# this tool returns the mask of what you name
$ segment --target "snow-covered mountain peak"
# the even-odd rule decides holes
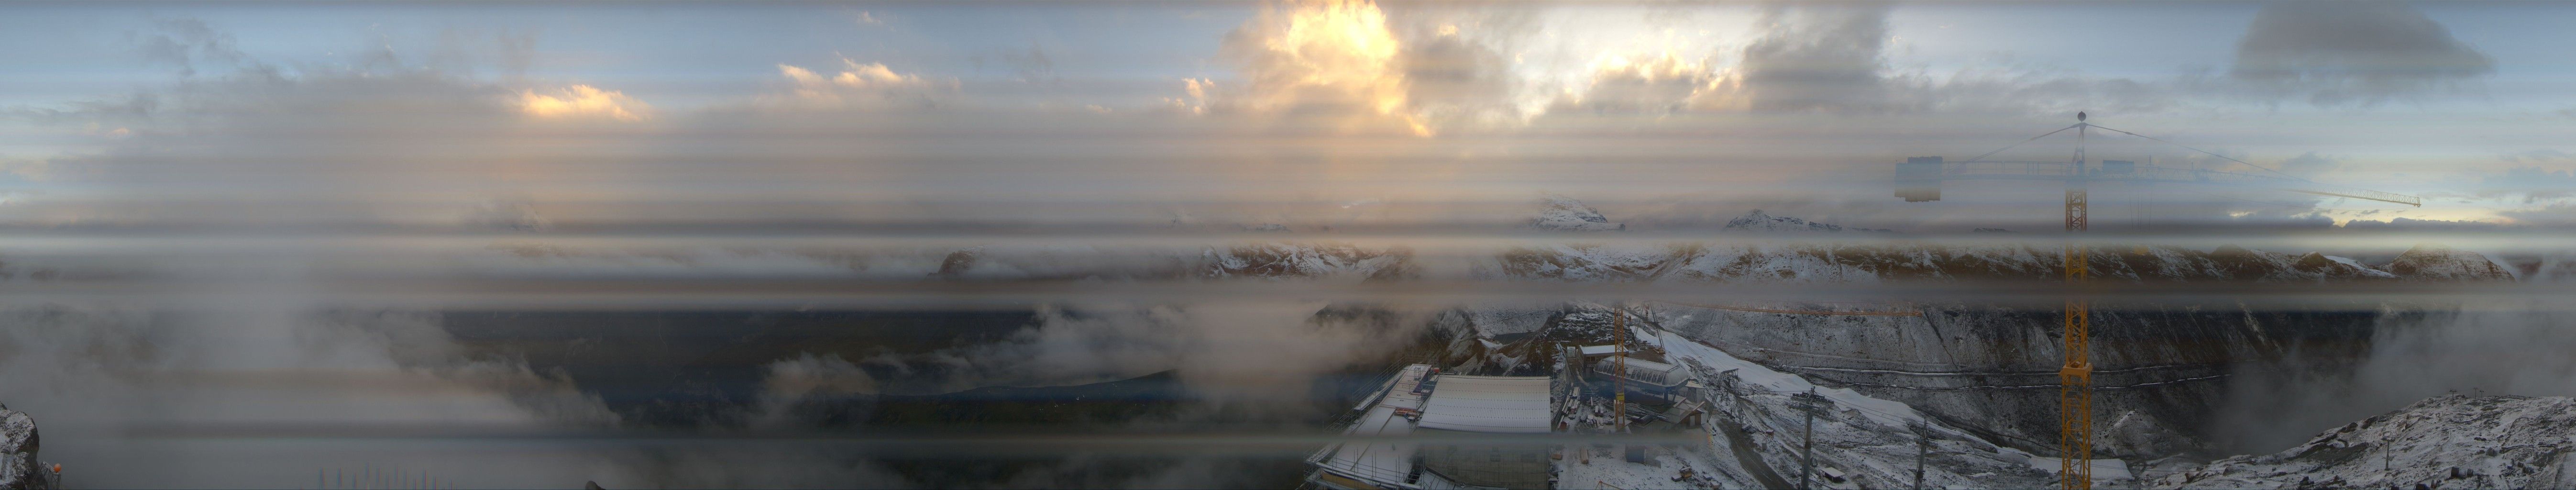
[[[1532,225],[1540,229],[1584,231],[1607,231],[1624,230],[1624,224],[1610,222],[1601,213],[1577,200],[1562,195],[1549,195],[1541,199],[1541,209],[1537,217],[1533,218]]]

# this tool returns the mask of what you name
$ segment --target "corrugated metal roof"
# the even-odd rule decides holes
[[[1392,438],[1408,435],[1414,426],[1395,414],[1393,407],[1381,405],[1370,409],[1345,435],[1368,438],[1368,440],[1338,443],[1329,457],[1318,464],[1321,468],[1354,478],[1390,487],[1402,485],[1413,467],[1412,457],[1416,444],[1393,442]]]
[[[1509,377],[1444,375],[1438,376],[1431,396],[1424,403],[1423,414],[1419,423],[1422,428],[1493,433],[1545,433],[1551,430],[1550,377]]]

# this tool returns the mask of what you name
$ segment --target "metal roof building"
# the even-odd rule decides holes
[[[1353,409],[1359,414],[1344,433],[1355,440],[1330,444],[1307,459],[1319,470],[1309,476],[1309,482],[1325,488],[1430,490],[1544,486],[1546,461],[1544,445],[1446,442],[1426,445],[1405,439],[1425,432],[1452,431],[1497,434],[1551,433],[1554,416],[1551,378],[1446,375],[1436,373],[1429,365],[1408,365]],[[1499,455],[1505,451],[1513,456],[1507,460]]]
[[[1420,426],[1424,428],[1489,433],[1546,433],[1551,431],[1552,417],[1549,377],[1439,376],[1431,396],[1425,400]]]

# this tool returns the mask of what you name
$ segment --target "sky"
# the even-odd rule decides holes
[[[504,198],[550,208],[592,200],[773,198],[835,203],[897,201],[1241,203],[1514,201],[1549,192],[1598,201],[1720,201],[1902,228],[1945,229],[1963,216],[2011,216],[2044,227],[2053,189],[1998,184],[1952,191],[2011,203],[1890,206],[1884,180],[1901,156],[1967,157],[2067,125],[2078,110],[2099,124],[2187,145],[2165,146],[2103,135],[2087,140],[2096,159],[2158,160],[2253,174],[2294,167],[2301,179],[2427,197],[2424,207],[2184,186],[2108,186],[2103,200],[2152,200],[2132,220],[2318,223],[2401,218],[2552,227],[2569,222],[2576,163],[2562,137],[2576,122],[2576,62],[2551,24],[2576,7],[2552,3],[1713,3],[684,3],[13,3],[0,24],[0,63],[18,74],[0,82],[0,149],[25,223],[195,222],[204,208],[136,202],[173,193],[252,201],[306,197],[376,209],[358,220],[415,220]],[[2075,143],[2062,137],[2034,142],[1994,158],[2064,161]],[[998,219],[1055,220],[1034,208],[1002,212]],[[756,211],[708,211],[749,220]]]

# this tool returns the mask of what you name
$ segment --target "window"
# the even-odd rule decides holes
[[[1499,451],[1488,451],[1488,462],[1501,462],[1501,456]]]

